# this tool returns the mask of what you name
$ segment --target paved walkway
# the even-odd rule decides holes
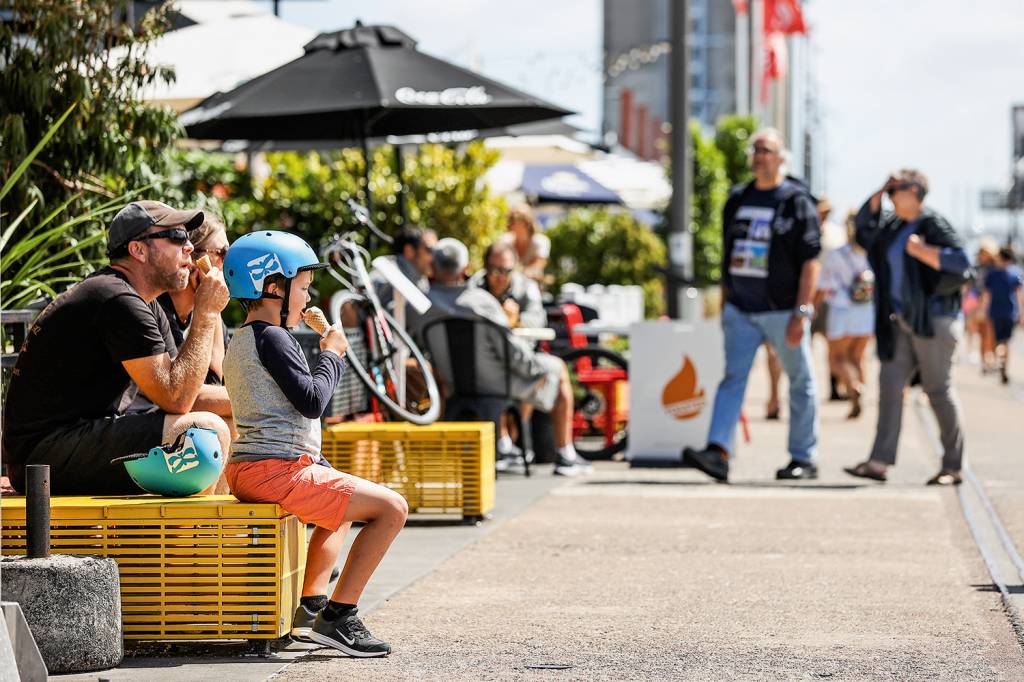
[[[355,661],[322,649],[299,658],[278,676],[282,680],[321,678],[384,680],[807,679],[1024,679],[1022,651],[965,525],[955,492],[921,485],[939,466],[922,423],[908,410],[898,466],[885,486],[846,477],[840,467],[861,460],[869,448],[876,414],[872,400],[860,422],[845,421],[845,404],[825,404],[822,416],[822,478],[814,483],[780,484],[771,479],[775,468],[784,465],[785,424],[762,422],[763,385],[755,381],[748,402],[754,442],[741,448],[731,486],[716,485],[690,470],[630,470],[623,464],[605,463],[593,477],[555,488],[545,497],[369,614],[370,629],[393,643],[396,652],[387,660]],[[957,376],[968,404],[968,439],[979,470],[1009,515],[1020,509],[1015,490],[992,486],[1014,446],[1020,463],[1019,433],[1002,427],[1023,415],[1016,397],[967,368]],[[560,670],[535,668],[552,664],[570,666]]]
[[[875,405],[871,400],[861,421],[846,422],[843,402],[823,405],[821,480],[783,485],[773,480],[773,470],[785,464],[786,424],[763,421],[764,371],[759,364],[747,399],[754,442],[741,447],[730,486],[717,485],[693,470],[631,469],[624,463],[600,463],[594,477],[569,482],[551,477],[546,466],[534,478],[501,477],[495,518],[479,527],[415,524],[405,529],[368,589],[362,604],[371,630],[393,643],[396,652],[386,660],[354,660],[326,650],[285,652],[279,660],[239,659],[237,647],[205,648],[173,657],[129,659],[121,669],[72,679],[188,680],[333,679],[386,680],[891,679],[1024,679],[1022,650],[965,524],[955,491],[922,486],[939,465],[924,424],[909,399],[899,463],[886,486],[849,478],[840,469],[864,458],[874,433]],[[958,368],[957,383],[965,403],[969,458],[1018,546],[1024,548],[1024,380],[1005,389],[967,363]],[[1017,346],[1019,375],[1024,377],[1024,347]]]

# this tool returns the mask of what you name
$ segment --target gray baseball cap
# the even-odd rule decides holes
[[[119,211],[112,220],[108,233],[107,253],[112,256],[152,226],[176,227],[181,226],[190,231],[203,224],[205,214],[200,210],[183,210],[175,209],[159,201],[145,200],[130,203]]]

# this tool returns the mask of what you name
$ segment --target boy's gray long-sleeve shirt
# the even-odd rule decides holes
[[[330,352],[321,353],[312,373],[297,341],[285,328],[262,322],[256,322],[239,329],[229,345],[224,362],[225,382],[231,402],[238,437],[232,445],[231,461],[248,461],[271,458],[296,459],[305,454],[318,458],[321,448],[321,431],[320,418],[329,406],[333,393],[344,370],[344,363],[338,355]]]

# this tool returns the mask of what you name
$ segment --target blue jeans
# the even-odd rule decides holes
[[[812,368],[809,321],[804,320],[804,332],[798,348],[790,348],[785,341],[786,328],[792,316],[792,311],[776,311],[760,313],[745,313],[727,302],[724,308],[722,318],[726,364],[724,377],[720,383],[716,394],[708,441],[727,450],[731,457],[735,455],[735,435],[750,371],[757,351],[764,341],[770,342],[775,349],[789,379],[790,391],[790,423],[788,448],[792,460],[803,463],[815,462],[818,428],[816,401],[816,389]]]

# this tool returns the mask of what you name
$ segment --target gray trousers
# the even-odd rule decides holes
[[[915,335],[902,319],[892,321],[894,328],[895,353],[893,359],[881,362],[880,379],[880,394],[877,431],[870,459],[894,465],[902,419],[904,390],[916,370],[920,373],[921,384],[938,422],[943,452],[942,469],[960,471],[963,453],[963,435],[961,427],[961,410],[953,389],[951,376],[953,357],[962,332],[962,322],[957,318],[936,315],[932,320],[934,329],[934,337],[926,338]]]

